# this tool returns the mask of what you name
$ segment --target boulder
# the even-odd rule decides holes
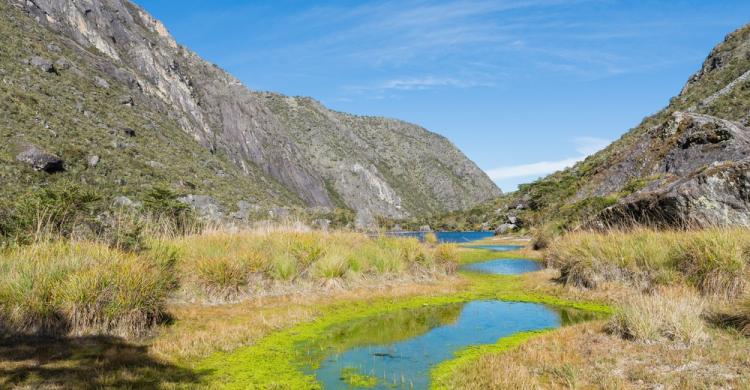
[[[285,219],[289,217],[290,213],[290,212],[287,208],[277,207],[269,210],[269,215],[271,218],[278,219]]]
[[[232,219],[241,220],[245,221],[249,220],[251,212],[256,212],[260,210],[260,206],[250,203],[246,201],[239,201],[237,204],[238,210],[231,215]]]
[[[147,161],[146,164],[147,165],[152,168],[161,170],[165,168],[165,165],[159,162],[155,161]]]
[[[312,223],[314,227],[324,231],[328,231],[330,227],[331,221],[332,220],[326,219],[314,219]]]
[[[45,72],[50,73],[55,73],[56,71],[55,67],[52,61],[44,57],[34,56],[27,61],[29,65],[35,66]]]
[[[121,105],[123,105],[131,107],[135,105],[133,97],[129,95],[124,95],[120,97],[119,101]]]
[[[423,225],[419,227],[419,231],[422,232],[431,232],[432,230],[430,226],[428,225]]]
[[[64,71],[69,69],[73,66],[71,62],[65,58],[61,58],[55,61],[53,66],[55,72]]]
[[[507,234],[507,233],[511,232],[517,228],[517,226],[513,224],[511,224],[506,223],[498,226],[494,231],[495,235]]]
[[[97,155],[93,155],[88,157],[87,162],[88,166],[92,168],[97,166],[100,161],[100,157]]]
[[[140,207],[141,203],[140,202],[136,202],[125,196],[119,196],[114,199],[113,204],[114,206],[124,208],[133,208]]]
[[[221,207],[215,199],[209,196],[203,195],[193,195],[191,194],[177,199],[179,201],[191,207],[197,214],[206,219],[213,221],[218,221],[224,218],[224,214]]]
[[[110,85],[108,81],[100,77],[95,77],[95,81],[94,82],[97,87],[105,89],[109,89],[110,87]]]
[[[59,157],[54,154],[45,151],[35,145],[29,145],[20,153],[16,157],[17,160],[27,164],[37,171],[43,171],[49,173],[65,172],[64,161]]]

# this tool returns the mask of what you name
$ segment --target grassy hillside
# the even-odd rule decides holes
[[[27,17],[3,1],[0,5],[0,15],[5,22],[0,25],[0,36],[4,44],[0,50],[0,71],[3,81],[0,85],[0,136],[4,140],[0,145],[0,199],[6,202],[33,188],[42,188],[63,181],[70,181],[96,189],[109,197],[123,195],[141,198],[151,188],[160,186],[170,188],[179,193],[198,193],[211,195],[232,207],[239,199],[269,205],[275,204],[300,205],[301,201],[274,180],[262,175],[254,166],[247,166],[247,173],[241,172],[219,153],[213,154],[185,133],[160,105],[133,95],[119,82],[108,77],[95,66],[100,64],[99,53],[87,51],[33,23]],[[64,160],[65,172],[53,174],[38,172],[16,160],[16,155],[28,144],[34,144]],[[54,63],[54,71],[48,72],[27,62],[33,57],[41,57]],[[87,161],[94,156],[99,156],[99,163],[92,167]]]

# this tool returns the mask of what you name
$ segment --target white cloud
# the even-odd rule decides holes
[[[383,92],[393,90],[401,91],[424,90],[447,87],[455,88],[486,87],[493,86],[492,82],[467,79],[444,77],[423,76],[425,77],[402,78],[392,79],[371,85],[359,86],[351,86],[345,87],[346,90],[354,92],[365,92],[376,91]]]
[[[576,145],[576,151],[584,155],[590,155],[595,153],[603,149],[612,142],[611,140],[602,138],[594,137],[579,137],[572,140]]]
[[[500,167],[488,170],[487,173],[490,178],[494,180],[501,180],[515,178],[539,176],[552,173],[574,165],[578,162],[583,160],[588,156],[597,152],[607,146],[611,141],[606,139],[594,137],[580,137],[574,139],[573,142],[576,146],[576,151],[581,154],[576,157],[567,158],[556,161],[543,161],[532,163],[509,166]]]
[[[586,157],[576,157],[555,161],[544,161],[533,163],[501,167],[493,169],[487,171],[488,176],[494,180],[500,180],[514,178],[548,174],[571,166]]]

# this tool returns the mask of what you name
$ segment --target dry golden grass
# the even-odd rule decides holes
[[[706,302],[694,289],[682,286],[666,287],[650,293],[630,295],[618,305],[618,309],[607,326],[608,331],[621,337],[638,341],[653,342],[668,340],[692,344],[704,342],[707,337],[702,316],[706,307]]]
[[[651,288],[656,285],[665,285],[688,283],[696,287],[705,295],[730,299],[743,296],[750,277],[750,229],[738,228],[717,228],[713,229],[686,231],[657,231],[645,229],[635,229],[630,231],[588,232],[573,232],[555,241],[546,252],[547,265],[561,270],[561,280],[567,284],[595,289],[606,282],[623,282],[639,289]]]
[[[160,245],[174,248],[179,254],[178,271],[181,276],[181,290],[176,299],[191,302],[233,302],[254,297],[316,291],[321,289],[340,288],[348,289],[391,281],[411,282],[436,280],[452,273],[456,268],[457,252],[452,245],[433,244],[425,245],[413,238],[369,237],[360,233],[311,231],[292,227],[233,231],[221,230],[158,241]]]
[[[640,343],[624,340],[616,335],[609,335],[603,331],[603,321],[567,327],[531,340],[514,350],[503,353],[483,356],[476,362],[459,370],[449,387],[453,389],[641,389],[662,388],[666,389],[747,388],[750,384],[750,340],[735,334],[719,331],[710,331],[710,347],[703,345],[685,345],[681,343]]]

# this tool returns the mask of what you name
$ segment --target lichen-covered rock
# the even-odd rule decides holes
[[[49,173],[63,172],[65,169],[63,159],[54,154],[47,152],[35,145],[29,145],[24,148],[24,150],[16,156],[16,160],[27,164],[37,171],[43,171]]]

